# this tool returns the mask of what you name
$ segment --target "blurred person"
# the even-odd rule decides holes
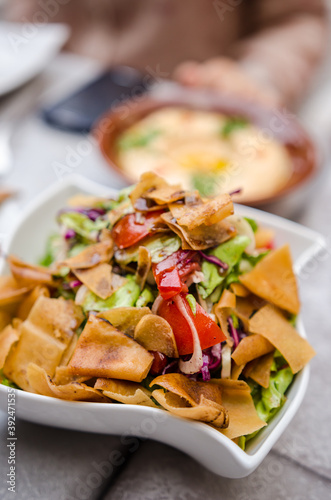
[[[6,19],[24,23],[65,22],[72,27],[72,35],[66,48],[71,51],[99,59],[107,66],[121,64],[130,65],[144,71],[149,68],[165,78],[172,77],[187,86],[208,88],[237,95],[272,106],[286,104],[292,108],[303,95],[323,54],[327,35],[327,18],[323,0],[23,0],[7,2]]]

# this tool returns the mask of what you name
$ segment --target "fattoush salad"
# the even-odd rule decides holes
[[[180,185],[171,185],[154,173],[149,172],[142,175],[139,183],[121,191],[116,199],[77,195],[57,214],[58,232],[50,236],[44,256],[37,265],[28,263],[13,255],[6,256],[11,275],[0,277],[0,383],[34,393],[66,400],[143,405],[168,411],[172,414],[211,425],[244,449],[246,442],[267,425],[286,400],[286,392],[296,375],[315,354],[311,346],[295,330],[295,319],[300,307],[297,286],[288,245],[275,249],[273,232],[255,221],[235,214],[231,196],[227,194],[205,199],[196,191],[184,191]]]

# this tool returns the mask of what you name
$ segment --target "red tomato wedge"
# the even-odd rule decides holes
[[[120,249],[125,249],[137,243],[151,233],[157,223],[160,222],[160,216],[163,212],[163,210],[159,211],[149,212],[144,215],[143,221],[138,223],[136,219],[136,214],[132,213],[124,216],[116,223],[112,231],[112,237],[116,245]]]
[[[175,304],[172,300],[164,300],[159,307],[157,314],[164,318],[169,323],[173,330],[176,341],[179,354],[182,355],[191,354],[193,351],[193,337],[188,323]],[[226,340],[226,338],[222,331],[198,303],[196,305],[196,315],[194,315],[186,299],[184,294],[181,294],[185,308],[195,324],[200,340],[201,348],[205,349]]]
[[[184,278],[193,271],[200,268],[199,263],[194,259],[198,258],[198,253],[191,251],[187,251],[179,250],[168,257],[159,263],[153,266],[153,274],[160,293],[163,299],[169,299],[182,292],[187,292],[188,290],[184,282]]]

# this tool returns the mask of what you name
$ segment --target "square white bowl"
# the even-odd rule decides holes
[[[70,402],[17,390],[16,401],[16,416],[26,420],[46,425],[82,431],[121,435],[123,443],[131,436],[154,439],[175,447],[187,453],[213,472],[219,475],[231,478],[239,478],[247,476],[259,465],[286,428],[297,411],[302,401],[307,387],[309,375],[309,367],[305,367],[295,378],[287,394],[288,398],[285,404],[272,420],[270,424],[248,443],[246,451],[242,450],[235,444],[221,433],[207,424],[186,420],[159,409],[132,405],[79,402]],[[29,262],[35,262],[43,253],[48,235],[56,230],[56,213],[65,206],[68,198],[78,193],[109,196],[117,192],[82,177],[74,175],[58,182],[43,193],[26,209],[5,245],[6,252],[14,254]],[[288,220],[254,209],[238,205],[234,208],[237,213],[253,218],[265,226],[275,230],[277,246],[289,242],[297,273],[326,246],[322,235]],[[0,409],[7,412],[7,387],[0,384]],[[302,336],[306,337],[302,322],[299,316],[296,328]],[[0,269],[1,273],[5,272],[5,265],[2,261]]]

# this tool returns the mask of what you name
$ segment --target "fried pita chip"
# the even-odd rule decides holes
[[[129,404],[153,407],[157,407],[151,398],[152,393],[139,384],[138,383],[120,380],[115,380],[100,378],[95,382],[94,388],[102,391],[104,395],[114,400],[125,404]]]
[[[56,385],[52,382],[51,378],[44,369],[34,363],[30,363],[27,368],[27,375],[29,384],[33,392],[46,396],[53,397],[60,399],[72,401],[85,401],[110,403],[109,399],[104,396],[97,390],[82,383],[77,382],[73,382],[62,385]]]
[[[151,192],[147,192],[144,196],[145,198],[153,200],[158,205],[167,205],[176,201],[184,199],[186,194],[181,185],[173,185],[171,186],[169,185],[167,186],[152,190]]]
[[[231,376],[229,377],[233,380],[238,380],[239,377],[243,371],[243,370],[245,367],[245,365],[239,365],[239,366],[234,362],[233,361],[231,372]]]
[[[112,268],[109,264],[105,263],[101,263],[93,267],[84,269],[76,269],[72,271],[78,279],[91,291],[96,295],[104,300],[111,296],[113,292],[112,283]]]
[[[0,332],[0,369],[2,369],[4,365],[11,348],[14,344],[18,342],[19,338],[19,334],[17,329],[15,329],[12,325],[8,325]]]
[[[251,293],[245,286],[240,283],[232,283],[230,286],[230,290],[238,297],[244,298],[250,295]]]
[[[87,376],[76,376],[71,373],[68,367],[69,366],[58,366],[55,371],[55,376],[54,374],[53,380],[54,384],[59,385],[65,385],[69,383],[76,382],[84,382],[90,378]]]
[[[78,336],[76,335],[74,335],[71,341],[63,354],[60,364],[60,366],[67,366],[72,356],[77,344],[78,340]]]
[[[194,205],[190,205],[174,203],[169,206],[172,215],[180,226],[185,226],[189,230],[194,229],[201,225],[211,226],[219,222],[234,213],[234,207],[230,195],[226,194],[221,194],[213,198],[206,200],[202,203]]]
[[[213,308],[213,312],[215,315],[223,332],[227,338],[227,342],[229,346],[233,346],[233,340],[230,335],[228,328],[228,324],[227,320],[231,313],[233,308],[236,306],[236,297],[233,293],[226,289],[223,292],[221,297],[219,301]]]
[[[235,294],[226,289],[224,289],[222,293],[221,297],[217,305],[220,308],[229,308],[231,309],[236,307],[236,298]]]
[[[77,346],[68,366],[73,374],[82,375],[87,375],[91,377],[111,378],[129,380],[136,382],[141,382],[147,375],[153,362],[154,357],[138,343],[115,328],[106,321],[100,318],[90,315],[87,323],[78,341]]]
[[[150,314],[143,316],[137,325],[134,332],[134,339],[140,344],[150,351],[158,351],[172,358],[178,358],[179,356],[175,338],[171,327],[167,321],[161,317],[153,314]]]
[[[50,286],[55,287],[57,286],[56,282],[53,277],[53,271],[48,268],[29,264],[12,255],[10,255],[7,260],[12,274],[19,285],[23,287],[28,287],[42,285],[46,285]]]
[[[267,304],[255,314],[248,324],[251,332],[258,334],[264,338],[278,350],[286,360],[294,374],[300,371],[316,353],[306,339],[302,338],[292,325],[286,319],[279,309],[270,304]]]
[[[151,310],[147,307],[137,308],[139,307],[119,307],[104,311],[97,314],[97,317],[106,319],[108,321],[116,328],[126,335],[134,336],[134,331],[137,325],[142,318],[146,315],[151,314]]]
[[[11,276],[0,276],[0,306],[6,306],[19,303],[26,295],[29,292],[30,288],[26,286],[22,286]]]
[[[266,301],[252,294],[247,297],[242,298],[237,296],[236,301],[235,313],[242,322],[245,330],[247,333],[249,330],[249,318],[258,310],[265,305]]]
[[[12,315],[6,310],[1,310],[0,308],[0,332],[9,324],[11,323]]]
[[[240,281],[252,292],[258,296],[293,314],[298,314],[300,307],[296,278],[294,274],[293,269],[289,246],[285,244],[283,247],[272,251],[267,255],[249,272],[239,277]]]
[[[222,405],[222,392],[219,386],[203,382],[197,382],[189,379],[181,374],[173,373],[159,376],[155,378],[150,385],[151,387],[155,385],[160,386],[169,392],[165,392],[161,389],[154,390],[151,395],[165,408],[172,413],[191,419],[207,422],[217,427],[223,428],[228,426],[228,417],[227,413]]]
[[[138,285],[139,285],[141,290],[144,288],[146,280],[152,264],[151,255],[149,251],[146,247],[140,245],[138,255],[138,259],[136,275],[136,281]]]
[[[18,318],[24,321],[28,316],[33,306],[36,301],[40,296],[49,297],[50,293],[48,289],[44,286],[37,286],[27,295],[24,298],[20,304],[16,314]]]
[[[261,357],[254,360],[247,364],[244,370],[244,374],[247,379],[249,377],[263,387],[267,389],[269,387],[271,367],[273,362],[274,356],[274,351],[271,352]]]
[[[249,362],[274,350],[274,346],[266,339],[260,335],[249,335],[243,338],[239,343],[237,347],[232,354],[232,358],[237,365],[244,365]]]
[[[108,240],[97,243],[89,246],[73,257],[67,259],[63,261],[60,265],[69,267],[72,270],[90,268],[98,264],[105,263],[109,262],[113,255],[113,248],[112,241],[108,239]]]
[[[231,439],[258,431],[266,425],[266,423],[260,419],[256,411],[252,397],[250,387],[243,381],[237,380],[212,379],[210,384],[216,384],[220,386],[222,390],[223,405],[228,412],[229,418],[229,424],[228,428],[220,430],[224,435]]]
[[[133,212],[133,209],[130,200],[126,200],[128,201],[123,202],[117,207],[107,212],[107,216],[111,226],[114,226],[123,216]]]
[[[135,206],[137,200],[147,194],[147,192],[165,187],[168,187],[168,183],[162,178],[157,175],[153,172],[146,172],[141,175],[139,183],[135,187],[129,196],[133,207]]]
[[[53,376],[56,368],[60,363],[63,355],[75,334],[75,330],[80,324],[83,319],[83,315],[80,308],[76,306],[72,301],[65,300],[61,298],[55,299],[40,296],[33,306],[28,317],[19,327],[20,335],[18,343],[13,346],[6,360],[4,367],[4,373],[9,379],[14,381],[18,386],[27,391],[31,390],[27,377],[26,371],[29,363],[32,362],[45,369],[50,376]]]
[[[234,236],[235,230],[233,226],[226,221],[219,222],[211,226],[207,226],[203,224],[191,230],[190,230],[185,226],[179,226],[171,213],[168,212],[161,215],[161,217],[171,230],[177,234],[182,239],[182,249],[202,250],[219,245]]]

